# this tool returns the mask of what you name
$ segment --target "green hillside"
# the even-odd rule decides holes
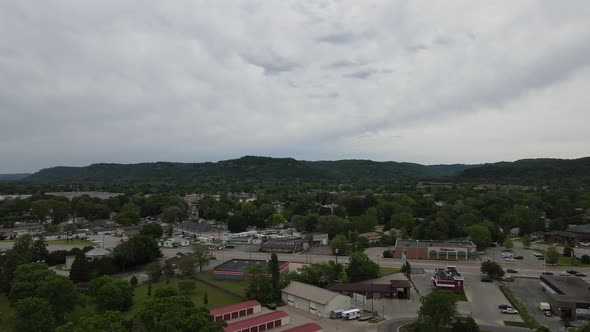
[[[286,183],[298,181],[307,182],[323,181],[353,183],[361,180],[382,183],[390,181],[416,181],[423,180],[457,182],[483,182],[525,184],[547,184],[557,182],[571,182],[590,183],[590,157],[572,160],[554,159],[531,159],[480,165],[425,165],[387,161],[381,162],[365,160],[313,161],[300,161],[290,158],[278,158],[246,156],[241,158],[216,162],[196,163],[182,163],[164,162],[129,164],[95,164],[84,167],[56,167],[44,169],[26,178],[30,182],[79,183],[139,183],[148,182],[171,183],[208,183],[281,182]]]

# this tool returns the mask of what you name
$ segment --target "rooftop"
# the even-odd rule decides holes
[[[447,248],[451,247],[455,248],[476,247],[471,241],[464,240],[458,241],[449,240],[451,241],[442,241],[420,240],[396,240],[395,246],[406,247],[447,247]]]
[[[589,284],[581,278],[573,276],[547,276],[543,275],[540,279],[542,284],[549,286],[548,292],[555,294],[552,296],[558,297],[564,300],[571,300],[569,301],[584,299],[590,302],[590,293]]]
[[[565,237],[573,238],[578,237],[578,235],[574,233],[566,231],[550,231],[552,232],[547,232],[544,234],[550,236],[555,235]]]
[[[288,286],[281,291],[288,294],[292,294],[299,297],[310,300],[317,303],[321,304],[325,304],[327,303],[340,294],[332,291],[307,284],[295,281],[291,281]]]
[[[215,267],[214,270],[235,271],[241,271],[245,272],[249,267],[256,265],[260,266],[266,269],[268,266],[268,262],[265,260],[259,260],[237,259],[232,259]],[[281,267],[289,262],[279,261],[279,266]]]
[[[568,225],[567,229],[566,230],[567,232],[582,233],[590,233],[590,224],[585,224],[581,225]]]
[[[448,269],[438,268],[436,269],[435,270],[435,274],[438,280],[462,280],[463,278],[461,274],[455,269]]]
[[[250,318],[242,320],[229,324],[224,328],[225,332],[231,332],[240,331],[246,329],[250,327],[259,325],[263,323],[274,321],[288,316],[287,312],[281,311],[273,311],[268,313]]]
[[[251,301],[247,301],[235,304],[220,307],[216,308],[210,310],[210,315],[215,316],[240,310],[250,308],[261,304],[258,301],[254,300],[249,300]]]

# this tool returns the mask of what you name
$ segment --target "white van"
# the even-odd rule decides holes
[[[343,318],[342,317],[342,313],[345,311],[343,310],[332,310],[330,313],[330,318],[335,319]]]
[[[360,318],[360,310],[358,309],[352,309],[342,312],[342,318],[346,319],[347,320],[352,320]]]

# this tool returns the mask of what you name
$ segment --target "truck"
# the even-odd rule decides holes
[[[344,318],[346,320],[352,320],[360,318],[361,314],[360,310],[358,309],[349,309],[351,310],[343,311],[341,317]]]
[[[343,318],[342,317],[342,313],[346,310],[332,310],[330,313],[330,318],[335,319]]]
[[[539,305],[539,309],[543,312],[545,316],[550,316],[552,315],[551,308],[550,304],[546,302],[540,302]]]

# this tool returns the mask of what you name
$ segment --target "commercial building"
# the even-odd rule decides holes
[[[224,332],[260,332],[268,330],[289,324],[289,317],[287,313],[283,311],[274,311],[265,314],[242,320],[229,324],[224,328]]]
[[[452,260],[464,260],[475,259],[477,256],[477,252],[475,244],[469,240],[453,241],[407,240],[397,240],[392,250],[394,258],[400,258],[405,250],[407,259],[429,259]]]
[[[460,273],[453,267],[448,266],[447,269],[441,268],[436,268],[432,277],[432,282],[435,287],[444,289],[448,289],[452,290],[457,293],[464,293],[464,279]]]
[[[290,306],[306,311],[324,318],[329,318],[331,310],[349,309],[351,306],[351,301],[350,297],[332,291],[296,281],[291,281],[281,292],[282,301]]]
[[[295,327],[284,330],[281,332],[322,332],[323,330],[319,324],[315,323],[308,323],[306,324],[300,325]]]
[[[545,242],[552,243],[557,243],[574,246],[578,245],[579,239],[578,234],[572,232],[566,231],[552,231],[544,233],[544,238]]]
[[[540,283],[550,298],[550,304],[554,313],[562,319],[571,320],[575,320],[579,318],[590,318],[590,291],[587,282],[575,276],[552,276],[542,275],[540,278]]]
[[[409,281],[405,280],[390,280],[389,284],[354,283],[338,283],[332,284],[326,287],[328,289],[352,297],[354,293],[365,295],[367,299],[391,298],[406,299],[410,299],[410,293],[411,285]]]
[[[260,251],[270,252],[291,253],[300,252],[307,248],[307,244],[300,240],[273,240],[260,244]]]
[[[253,300],[243,302],[226,306],[215,308],[210,310],[210,315],[214,317],[214,321],[227,321],[233,319],[240,318],[261,312],[261,305],[257,300]]]
[[[268,269],[268,261],[264,260],[233,259],[231,259],[213,268],[214,279],[219,280],[244,280],[248,269],[253,266],[259,266],[264,269]],[[284,261],[279,261],[279,269],[281,274],[286,274],[289,270],[289,263]]]
[[[578,240],[583,241],[585,242],[590,240],[590,224],[582,224],[580,225],[568,225],[566,231],[572,233],[576,234],[578,236]]]

